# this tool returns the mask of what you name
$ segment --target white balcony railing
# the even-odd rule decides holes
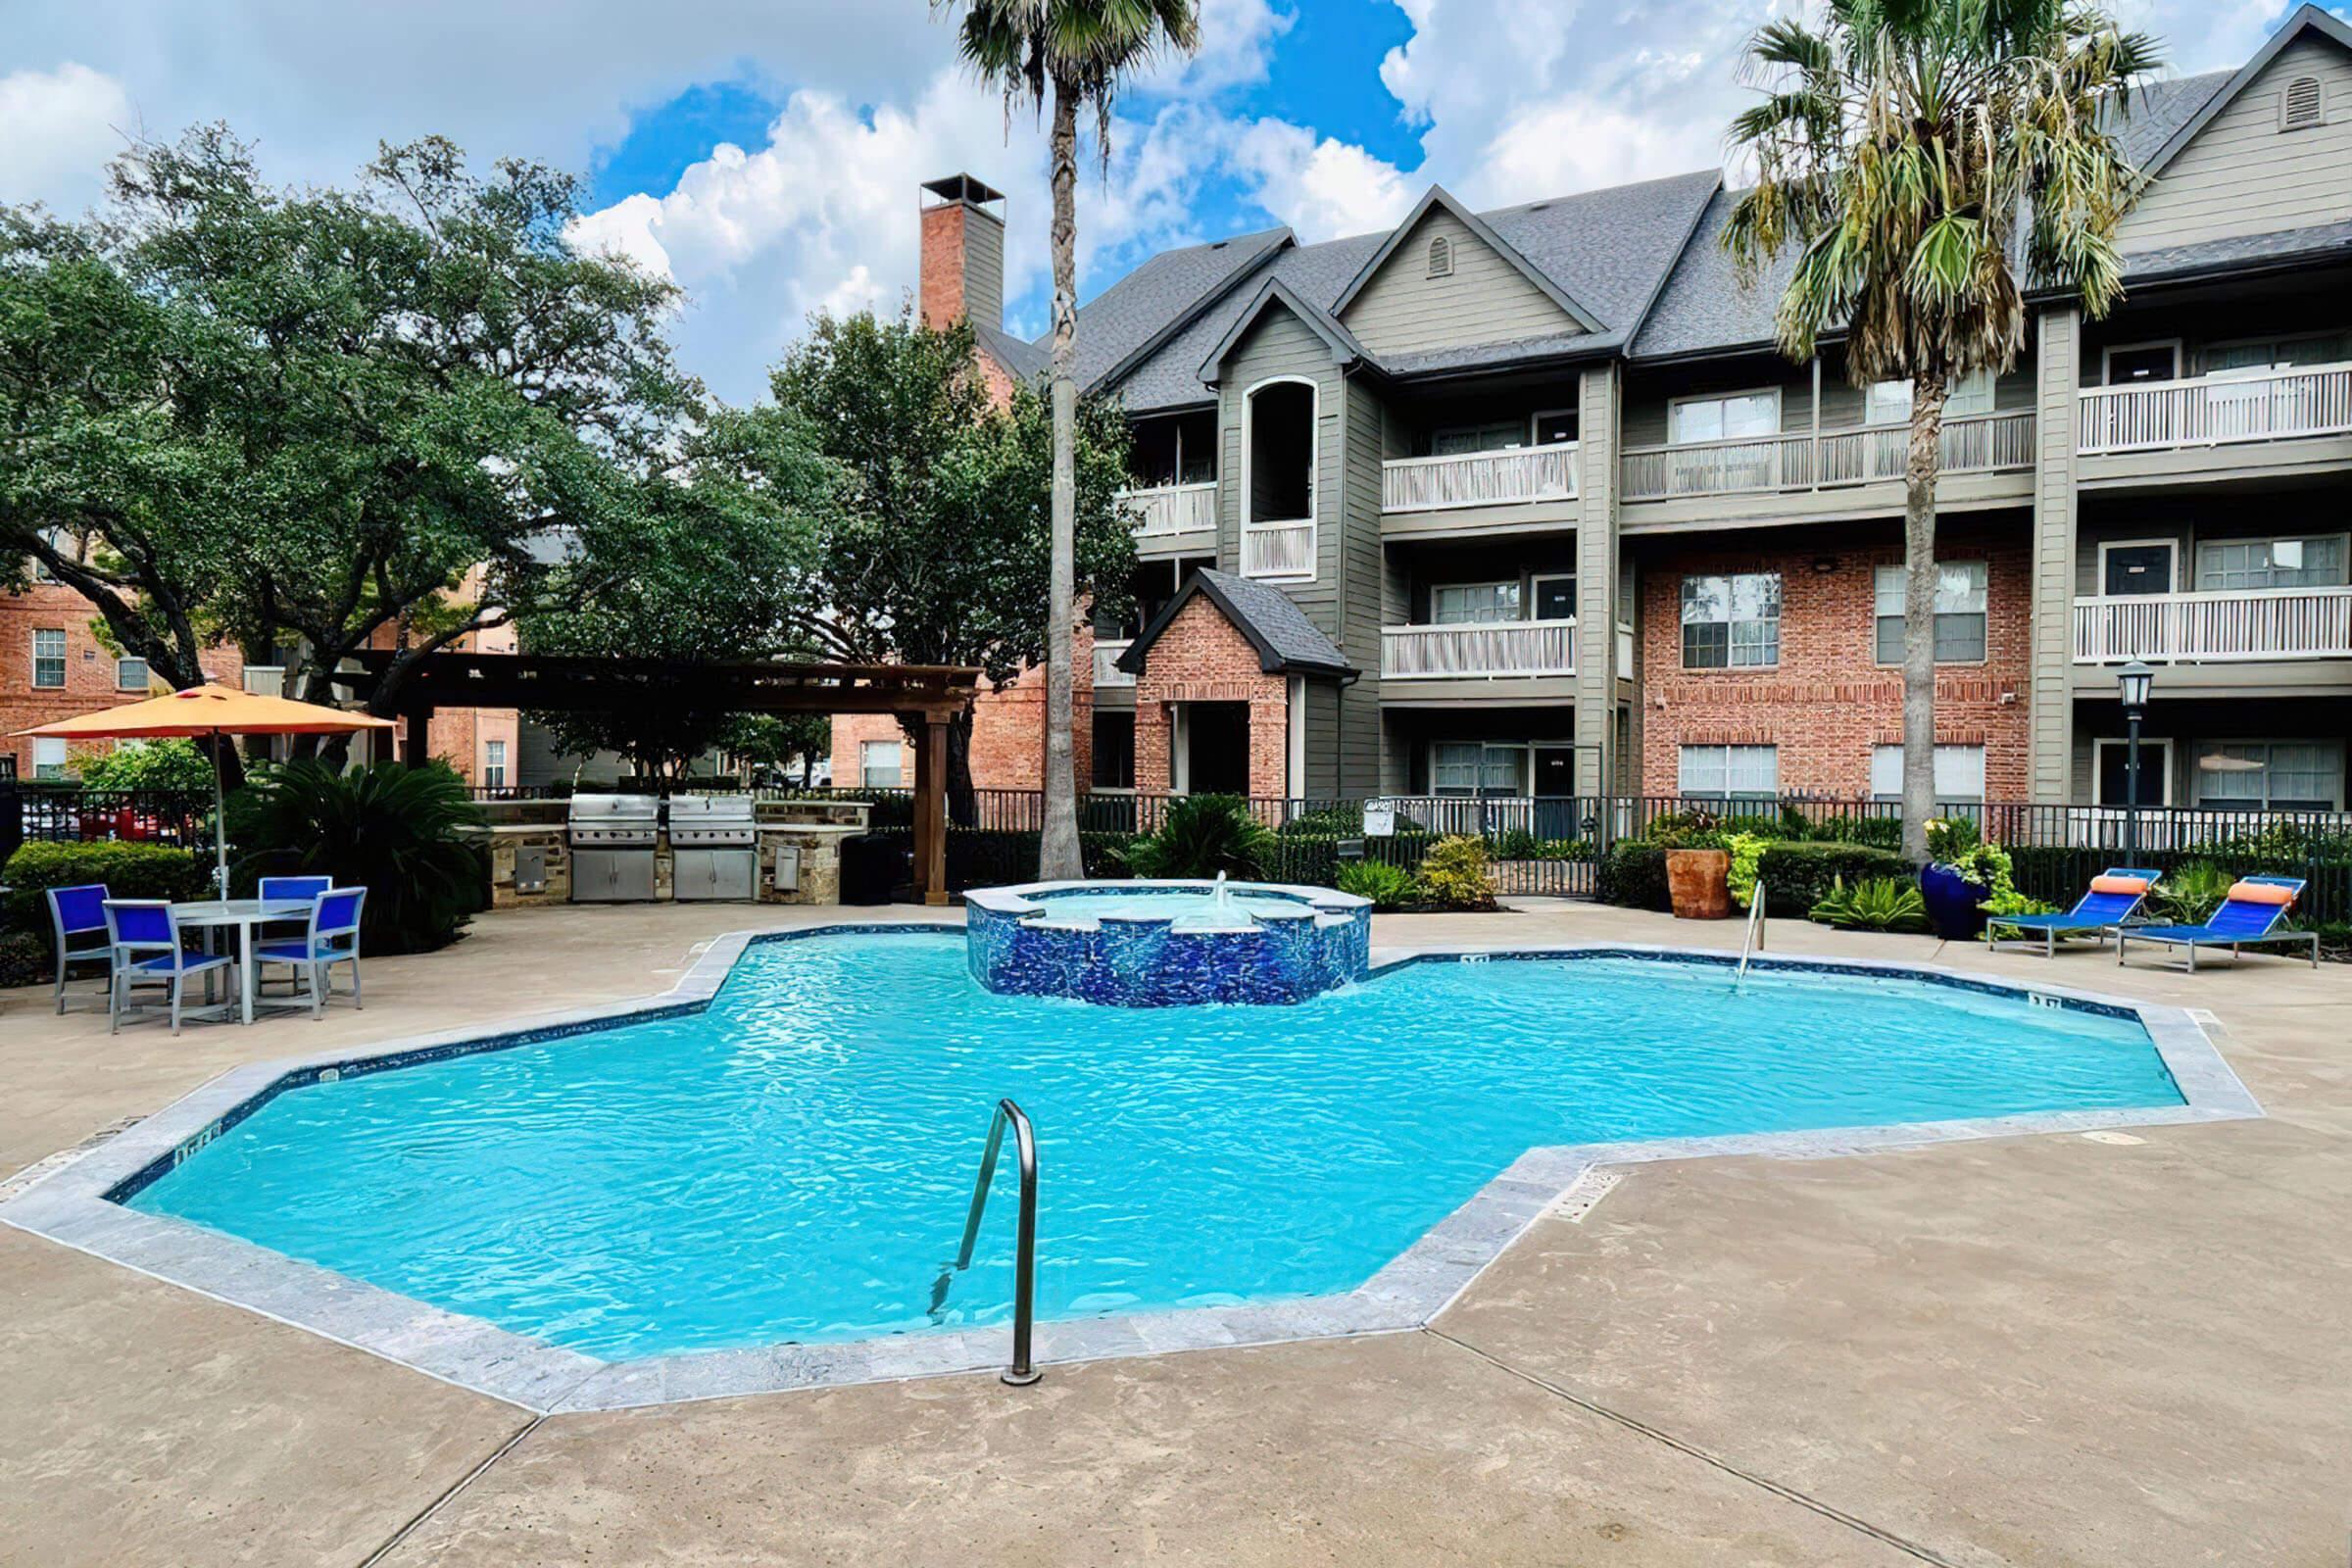
[[[1093,644],[1093,683],[1096,688],[1127,688],[1136,685],[1135,676],[1117,667],[1117,660],[1131,645],[1131,640],[1099,640]]]
[[[2205,662],[2352,658],[2352,586],[2080,599],[2074,606],[2074,661],[2084,663],[2130,661]]]
[[[1212,529],[1216,526],[1216,482],[1210,481],[1124,490],[1117,497],[1133,518],[1133,532],[1141,538]]]
[[[1390,513],[1404,513],[1570,499],[1576,495],[1576,443],[1553,443],[1548,445],[1387,461],[1383,466],[1383,508]]]
[[[2085,456],[2352,432],[2352,365],[2336,364],[2247,375],[2234,373],[2186,380],[2085,389],[2080,393],[2079,451]]]
[[[1576,665],[1575,619],[1509,621],[1386,627],[1383,632],[1383,677],[1407,679],[1473,678],[1574,675]]]
[[[1900,424],[1848,430],[1633,449],[1623,455],[1622,493],[1627,501],[1811,490],[1901,479],[1906,467],[1908,429]],[[1941,472],[1954,473],[2029,468],[2033,463],[2033,414],[2018,412],[1948,419],[1941,432]]]
[[[1243,527],[1241,541],[1242,571],[1246,576],[1279,578],[1311,578],[1315,571],[1315,525],[1312,519],[1250,522]]]

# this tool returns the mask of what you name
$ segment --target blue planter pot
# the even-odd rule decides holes
[[[1940,864],[1932,864],[1919,871],[1919,884],[1928,916],[1936,936],[1947,941],[1975,940],[1984,929],[1985,915],[1980,906],[1990,890],[1971,882],[1952,869]]]

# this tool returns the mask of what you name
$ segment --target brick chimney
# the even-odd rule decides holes
[[[992,328],[1002,327],[1004,305],[1004,195],[970,174],[959,173],[923,183],[920,215],[919,308],[922,321],[937,330],[962,318]]]

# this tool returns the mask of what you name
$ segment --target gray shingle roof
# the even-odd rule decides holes
[[[1032,344],[999,328],[973,322],[974,335],[981,348],[1017,380],[1033,380],[1045,375],[1050,367],[1050,352],[1046,347]]]
[[[1263,672],[1348,677],[1358,673],[1337,647],[1311,621],[1295,601],[1277,588],[1230,572],[1203,568],[1188,578],[1184,588],[1143,629],[1118,661],[1120,669],[1141,674],[1150,649],[1195,594],[1206,594],[1258,653]]]
[[[1771,345],[1775,310],[1796,263],[1793,249],[1760,270],[1752,285],[1742,286],[1730,257],[1722,249],[1721,236],[1740,192],[1724,191],[1714,198],[1632,348],[1633,358],[1653,359]],[[2154,152],[2232,76],[2232,72],[2151,82],[2141,90],[2118,135],[2124,151],[2135,164]]]
[[[1213,242],[1178,248],[1154,255],[1079,309],[1075,375],[1081,387],[1091,387],[1107,372],[1202,301],[1258,265],[1269,253],[1293,240],[1291,229],[1278,227]],[[1032,343],[1042,362],[1048,354],[1046,335]]]
[[[2126,275],[2131,282],[2145,283],[2182,275],[2268,262],[2324,257],[2331,253],[2352,253],[2352,220],[2328,224],[2263,234],[2227,236],[2208,241],[2134,253],[2126,258]]]

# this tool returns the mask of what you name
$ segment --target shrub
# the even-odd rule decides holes
[[[1806,836],[1809,841],[1858,844],[1888,851],[1899,851],[1902,840],[1902,823],[1898,816],[1877,816],[1837,815],[1815,822]]]
[[[1362,835],[1362,810],[1360,805],[1341,805],[1301,812],[1283,823],[1278,831],[1283,837],[1357,837]]]
[[[1666,867],[1666,852],[1662,847],[1642,840],[1623,840],[1614,845],[1600,864],[1596,878],[1596,891],[1601,901],[1620,906],[1665,912],[1672,908]]]
[[[1949,865],[1954,864],[1981,844],[1981,835],[1975,821],[1966,817],[1931,819],[1926,825],[1927,851],[1934,861]]]
[[[1279,848],[1274,834],[1255,819],[1241,796],[1209,794],[1185,797],[1171,802],[1158,831],[1132,844],[1124,857],[1132,876],[1159,879],[1211,878],[1220,871],[1239,879],[1264,879]]]
[[[189,851],[148,843],[100,841],[60,843],[35,841],[23,845],[9,858],[0,878],[10,889],[7,902],[8,925],[33,933],[45,954],[50,940],[50,922],[44,892],[52,888],[103,882],[115,898],[187,900],[205,894],[211,863]]]
[[[1992,894],[1982,903],[1981,907],[1988,917],[2058,912],[2058,906],[2014,891],[2010,890]],[[1980,933],[1978,940],[1988,942],[1994,938],[1989,926],[1986,931]],[[2003,934],[2013,937],[2015,932]]]
[[[1898,932],[1919,932],[1929,929],[1924,901],[1916,885],[1889,877],[1866,880],[1849,890],[1841,878],[1834,880],[1832,890],[1808,911],[1809,919],[1842,929],[1862,929]]]
[[[1750,906],[1760,859],[1770,842],[1764,835],[1741,831],[1731,836],[1725,845],[1730,855],[1728,885],[1731,896],[1737,905],[1743,909]]]
[[[148,790],[188,792],[210,796],[215,784],[211,761],[188,739],[169,738],[134,744],[122,744],[106,753],[86,755],[78,759],[76,771],[84,787],[93,790]]]
[[[53,982],[55,974],[53,957],[43,937],[31,931],[0,931],[0,990]]]
[[[1336,882],[1339,891],[1368,900],[1376,910],[1388,911],[1402,908],[1414,902],[1419,889],[1413,874],[1401,867],[1378,860],[1359,860],[1339,866]]]
[[[2235,877],[2215,862],[2199,860],[2182,865],[2167,874],[2153,891],[2158,913],[2170,924],[2200,925],[2221,907]]]
[[[1804,918],[1840,878],[1854,883],[1869,878],[1901,878],[1911,874],[1911,866],[1897,854],[1864,845],[1833,841],[1769,844],[1760,855],[1755,874],[1767,887],[1769,915]]]
[[[1456,910],[1493,909],[1495,906],[1494,885],[1488,869],[1488,858],[1483,839],[1461,834],[1441,839],[1423,858],[1418,878],[1424,899],[1435,907]]]
[[[454,940],[471,915],[485,906],[487,891],[485,855],[472,833],[484,820],[458,775],[441,762],[414,767],[388,761],[347,774],[316,762],[291,762],[241,790],[230,804],[231,840],[247,849],[235,868],[243,887],[266,875],[328,875],[339,886],[364,886],[369,890],[363,912],[363,946],[375,953],[426,952]]]

